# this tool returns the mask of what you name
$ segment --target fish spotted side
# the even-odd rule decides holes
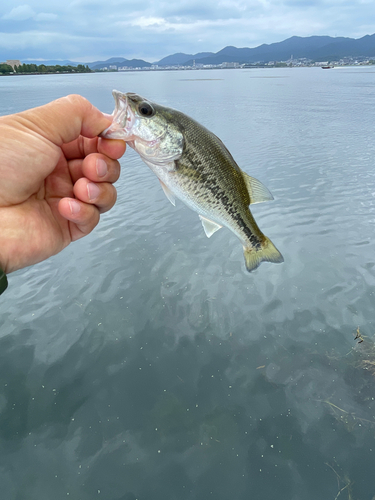
[[[174,206],[176,197],[199,214],[205,232],[208,237],[224,226],[231,230],[240,240],[243,246],[246,267],[249,272],[255,269],[264,261],[279,263],[283,262],[283,257],[271,241],[259,229],[249,209],[248,205],[274,199],[268,189],[259,181],[241,170],[226,147],[218,137],[193,119],[181,112],[155,103],[136,94],[113,91],[115,102],[115,109],[111,126],[102,133],[101,137],[121,139],[127,142],[134,149],[157,176],[166,195]]]

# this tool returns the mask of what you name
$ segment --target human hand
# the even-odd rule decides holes
[[[116,190],[112,184],[119,178],[120,170],[118,159],[125,153],[125,145],[123,141],[98,138],[98,136],[112,121],[81,96],[71,95],[57,100],[43,106],[12,115],[0,117],[0,268],[8,273],[41,261],[59,252],[70,243],[90,233],[99,222],[100,214],[111,209],[116,200]]]

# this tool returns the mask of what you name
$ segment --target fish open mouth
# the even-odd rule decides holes
[[[125,141],[131,140],[131,134],[130,132],[134,123],[135,116],[129,105],[127,96],[114,89],[112,93],[115,100],[115,108],[113,114],[113,123],[99,135],[102,137],[112,139],[121,139]]]

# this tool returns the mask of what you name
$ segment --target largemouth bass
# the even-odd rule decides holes
[[[218,137],[194,120],[181,112],[150,101],[136,94],[113,91],[115,106],[112,125],[101,134],[102,137],[121,139],[125,141],[134,149],[157,176],[168,199],[175,205],[175,198],[179,199],[192,209],[198,213],[207,236],[209,237],[223,226],[229,228],[240,240],[243,246],[246,267],[249,272],[257,268],[263,260],[278,263],[283,262],[283,257],[273,244],[259,229],[249,209],[249,205],[273,199],[272,195],[262,183],[241,170],[226,147]]]

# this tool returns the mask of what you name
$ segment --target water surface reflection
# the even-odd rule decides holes
[[[260,227],[275,243],[286,259],[282,266],[264,264],[250,276],[244,269],[241,245],[229,231],[222,230],[207,241],[197,216],[181,204],[175,208],[168,202],[153,175],[131,152],[122,159],[123,173],[118,185],[119,201],[94,233],[50,260],[10,276],[10,286],[0,303],[0,477],[4,498],[36,500],[59,499],[153,500],[262,499],[309,500],[342,498],[371,499],[375,494],[373,477],[375,445],[373,311],[375,283],[374,268],[374,123],[371,109],[373,81],[371,71],[343,70],[281,70],[215,71],[197,81],[182,80],[180,72],[144,74],[70,75],[0,79],[2,115],[72,92],[83,93],[105,112],[113,108],[111,88],[136,92],[189,113],[221,137],[244,170],[264,182],[276,197],[274,202],[254,206],[253,213]],[[358,326],[365,339],[360,345],[353,339]]]

